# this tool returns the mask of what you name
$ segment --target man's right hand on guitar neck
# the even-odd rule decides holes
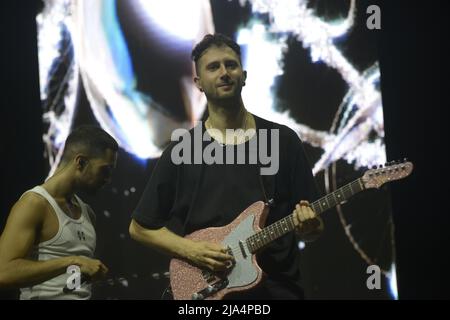
[[[198,267],[205,268],[215,272],[220,271],[224,271],[228,269],[233,266],[234,262],[233,256],[229,255],[227,248],[224,247],[218,244],[202,241],[193,241],[191,240],[186,251],[186,255],[185,258],[189,260],[193,264],[197,265]]]

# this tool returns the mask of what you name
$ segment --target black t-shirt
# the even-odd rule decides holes
[[[273,198],[275,203],[270,209],[266,222],[268,225],[292,213],[299,200],[317,200],[317,188],[301,142],[296,133],[286,126],[274,123],[255,116],[257,130],[264,129],[278,129],[279,137],[279,153],[278,172],[274,175],[260,175],[261,167],[270,167],[266,160],[263,165],[259,160],[256,164],[249,163],[250,153],[259,154],[259,147],[250,151],[250,143],[258,136],[257,134],[245,143],[246,164],[206,164],[174,164],[171,158],[171,153],[177,142],[171,143],[163,153],[156,166],[133,216],[140,225],[150,229],[156,229],[167,225],[172,217],[177,217],[184,225],[184,234],[209,227],[217,227],[229,224],[243,211],[253,203]],[[291,232],[273,242],[257,255],[258,262],[264,271],[271,279],[284,283],[300,286],[299,259],[299,251],[295,234]],[[220,146],[225,163],[227,148],[233,150],[235,161],[238,155],[237,146]],[[271,132],[267,131],[269,146],[267,154],[273,159],[276,149],[270,142]],[[217,144],[212,147],[218,147],[218,142],[212,139],[202,143],[203,151],[209,144]],[[194,128],[188,132],[194,142]],[[202,134],[206,132],[203,124],[199,124]]]

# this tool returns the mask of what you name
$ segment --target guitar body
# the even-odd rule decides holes
[[[250,289],[258,285],[261,281],[263,273],[256,260],[256,256],[251,253],[244,240],[249,236],[262,229],[269,209],[262,201],[254,203],[244,211],[231,223],[223,227],[213,227],[197,231],[190,234],[186,238],[199,241],[207,241],[221,244],[226,247],[232,248],[233,255],[235,259],[235,264],[229,273],[221,275],[213,274],[192,265],[182,260],[176,259],[172,259],[170,263],[170,283],[174,299],[179,300],[204,299],[221,299],[226,295],[232,292],[237,292]]]
[[[225,273],[219,274],[200,269],[182,260],[172,259],[170,265],[170,282],[174,298],[178,300],[186,300],[221,299],[229,293],[248,290],[258,285],[261,281],[263,273],[260,267],[258,266],[254,252],[283,235],[294,230],[295,226],[293,213],[263,228],[269,210],[263,201],[254,203],[238,216],[233,222],[226,226],[209,228],[197,231],[187,236],[188,239],[206,241],[221,244],[229,249],[229,253],[233,255],[236,264]],[[367,170],[362,177],[353,181],[316,201],[310,205],[314,212],[318,215],[350,198],[357,193],[370,188],[378,188],[385,183],[405,178],[410,175],[413,169],[413,163],[405,161],[401,163],[393,163],[377,169]]]

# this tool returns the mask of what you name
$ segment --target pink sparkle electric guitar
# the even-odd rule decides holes
[[[183,260],[173,258],[170,263],[170,283],[174,299],[181,300],[221,299],[229,293],[247,290],[256,286],[260,283],[263,273],[257,263],[255,253],[260,249],[276,239],[295,229],[293,213],[263,229],[269,209],[262,200],[254,203],[245,210],[232,222],[226,226],[208,228],[196,231],[185,237],[189,239],[219,243],[228,248],[229,254],[233,255],[235,262],[234,266],[226,273],[216,273],[196,267]],[[378,188],[388,182],[405,178],[411,174],[414,165],[410,162],[402,162],[388,165],[382,168],[367,170],[363,176],[312,203],[311,207],[318,215],[327,210],[345,201],[357,193],[370,188]]]

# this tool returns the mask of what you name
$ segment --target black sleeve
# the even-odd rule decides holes
[[[166,225],[172,217],[176,191],[177,171],[177,167],[171,160],[171,144],[163,153],[157,163],[153,171],[140,200],[137,207],[131,216],[142,226],[149,229],[158,229]]]

